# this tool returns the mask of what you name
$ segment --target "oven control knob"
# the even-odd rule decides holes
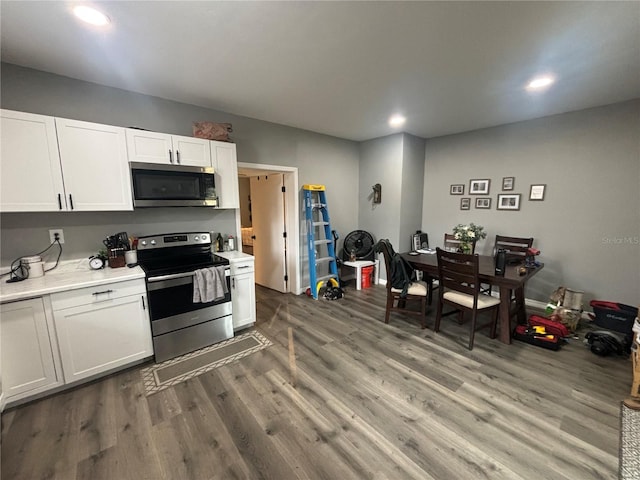
[[[201,239],[204,241],[206,241],[208,237],[207,236],[206,234],[205,234],[201,236]]]
[[[141,243],[142,246],[146,246],[147,244],[146,240],[143,240]]]
[[[156,245],[156,241],[155,240],[151,240],[150,244],[152,245]]]
[[[197,236],[194,236],[194,241],[198,241],[199,240],[199,236],[195,235]]]

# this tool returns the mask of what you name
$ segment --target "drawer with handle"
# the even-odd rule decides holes
[[[254,271],[254,258],[232,262],[230,264],[231,275],[235,275],[252,272]]]
[[[77,289],[51,294],[51,300],[53,311],[78,306],[108,301],[132,295],[142,294],[146,294],[145,282],[144,279],[137,279],[104,284],[96,286]]]

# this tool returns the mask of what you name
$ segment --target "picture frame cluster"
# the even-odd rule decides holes
[[[462,183],[454,184],[450,184],[450,195],[464,196],[460,200],[460,210],[470,210],[472,205],[477,209],[492,209],[492,198],[488,196],[490,193],[491,179],[469,179],[468,195],[474,195],[473,202],[471,197],[464,197],[465,193],[466,185]],[[515,193],[515,177],[510,176],[502,178],[501,190],[503,193],[498,193],[496,197],[496,210],[515,211],[520,210],[522,193]],[[543,201],[545,197],[546,184],[530,184],[528,201]],[[512,193],[504,193],[505,192],[514,192]]]

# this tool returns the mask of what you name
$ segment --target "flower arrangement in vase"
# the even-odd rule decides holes
[[[475,241],[486,238],[486,232],[483,231],[483,227],[472,223],[467,225],[459,224],[453,228],[453,232],[456,239],[460,241],[460,248],[463,253],[470,254],[472,251],[472,245]]]

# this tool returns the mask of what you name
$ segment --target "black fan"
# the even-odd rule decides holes
[[[373,249],[374,241],[371,234],[363,230],[357,230],[349,233],[345,238],[343,244],[343,257],[344,261],[349,261],[351,254],[355,254],[356,260],[365,260],[374,261],[375,254]]]

